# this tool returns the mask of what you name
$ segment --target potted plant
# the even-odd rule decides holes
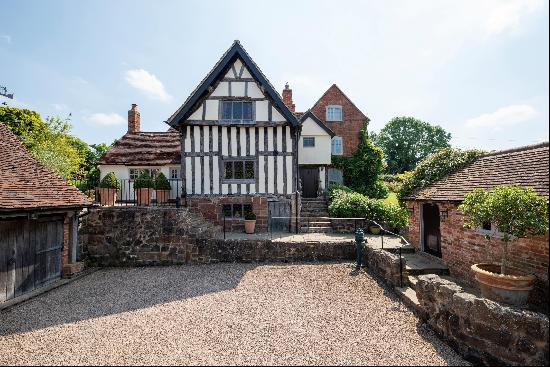
[[[256,214],[250,211],[245,213],[244,218],[245,228],[245,232],[248,234],[253,234],[255,230],[256,218]]]
[[[170,196],[171,187],[170,183],[166,177],[163,173],[159,173],[155,178],[154,183],[157,203],[159,204],[168,203]]]
[[[511,243],[522,237],[541,235],[548,233],[548,207],[545,199],[539,196],[531,188],[522,188],[518,186],[498,186],[491,190],[476,189],[465,196],[464,202],[459,206],[459,210],[465,217],[464,228],[472,228],[481,227],[488,222],[498,229],[485,236],[489,239],[495,236],[501,237],[502,243],[502,254],[500,263],[481,263],[472,265],[471,268],[479,284],[483,296],[494,300],[519,306],[525,305],[536,279],[534,275],[525,273],[510,266],[508,261],[509,247]]]
[[[100,205],[114,206],[116,202],[117,190],[120,190],[121,184],[114,173],[115,172],[110,172],[104,176],[104,177],[101,181],[98,188],[100,199]]]
[[[381,232],[381,230],[379,226],[375,225],[371,225],[369,228],[370,232],[375,235],[379,235]]]
[[[144,205],[146,206],[150,204],[151,200],[151,190],[155,188],[155,183],[153,179],[147,172],[142,172],[134,182],[134,188],[136,196],[137,205],[141,206]]]

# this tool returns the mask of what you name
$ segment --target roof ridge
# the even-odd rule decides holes
[[[503,150],[495,151],[480,155],[477,159],[487,157],[518,152],[530,150],[549,146],[549,141],[545,142],[534,144],[517,147]]]

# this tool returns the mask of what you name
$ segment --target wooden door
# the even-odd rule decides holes
[[[431,254],[435,256],[441,257],[441,245],[440,222],[439,209],[436,204],[423,204],[423,214],[422,218],[423,222],[423,233],[424,251]]]
[[[269,216],[268,221],[269,229],[273,232],[290,232],[291,214],[291,205],[290,201],[284,200],[282,201],[274,201],[268,202],[268,206]]]
[[[302,187],[302,197],[307,198],[313,198],[317,197],[318,190],[319,184],[319,167],[300,167],[300,175]]]
[[[63,217],[50,217],[48,218],[42,218],[36,221],[34,233],[35,251],[35,286],[38,287],[58,278],[61,276],[61,266],[63,243]]]

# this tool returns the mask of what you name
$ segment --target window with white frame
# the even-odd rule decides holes
[[[336,136],[332,138],[332,155],[341,155],[343,154],[342,137]]]
[[[178,168],[173,167],[171,168],[170,169],[170,179],[179,179],[180,177],[180,169]]]
[[[159,170],[158,168],[130,168],[129,171],[129,176],[130,180],[134,180],[138,178],[143,172],[147,172],[151,177],[155,177],[158,174]]]
[[[330,105],[326,107],[326,121],[338,122],[343,120],[343,111],[342,106],[336,105]]]
[[[303,146],[304,148],[309,147],[315,147],[315,137],[303,137]]]

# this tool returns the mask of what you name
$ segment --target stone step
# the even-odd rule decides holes
[[[310,226],[309,229],[306,225],[304,228],[304,226],[300,228],[300,231],[303,233],[328,233],[332,232],[332,227],[325,226],[313,227]]]
[[[402,255],[406,261],[406,269],[409,275],[437,274],[438,275],[449,275],[449,270],[447,266],[440,261],[430,258],[418,253],[411,254],[407,254],[407,253]]]
[[[329,218],[329,216],[327,212],[309,212],[305,213],[301,213],[300,216],[301,218],[305,218],[307,221],[307,218]]]
[[[411,254],[415,253],[415,249],[414,246],[410,245],[403,245],[401,248],[401,253],[404,254]],[[399,249],[397,248],[385,248],[385,250],[392,253],[397,254],[399,253]]]
[[[418,300],[416,292],[413,288],[409,287],[394,287],[398,295],[402,300],[405,304],[412,308],[417,315],[422,315],[424,312]]]
[[[407,280],[409,284],[410,287],[416,291],[416,286],[418,281],[418,277],[413,275],[409,275],[407,278]]]

